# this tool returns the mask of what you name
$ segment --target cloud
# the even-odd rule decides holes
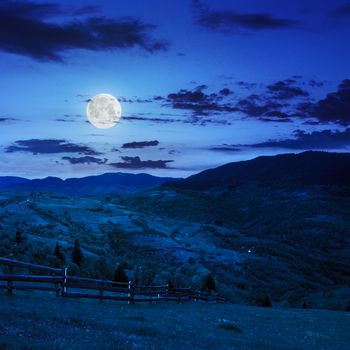
[[[264,114],[266,115],[264,116],[277,118],[284,119],[289,118],[290,116],[289,114],[279,111],[271,110],[273,111],[270,111]]]
[[[176,109],[182,109],[192,112],[192,119],[185,121],[194,124],[203,123],[204,116],[222,115],[225,114],[238,115],[234,112],[240,112],[249,117],[254,117],[269,122],[290,122],[292,117],[298,117],[295,113],[296,109],[295,99],[300,105],[300,99],[303,99],[302,103],[310,102],[310,93],[298,85],[303,84],[294,79],[290,78],[266,85],[239,81],[234,84],[249,91],[261,87],[259,92],[252,91],[251,95],[238,99],[237,95],[228,87],[223,88],[217,92],[210,93],[204,90],[208,89],[208,85],[201,85],[191,90],[186,89],[182,89],[177,92],[168,94],[162,105]],[[204,123],[229,123],[229,120],[220,120],[216,119],[209,119]],[[311,84],[318,85],[318,82],[312,80]],[[290,108],[292,102],[294,102],[295,106]]]
[[[266,90],[259,93],[253,93],[239,100],[236,105],[239,111],[250,117],[255,117],[267,122],[289,122],[298,119],[306,119],[306,123],[313,125],[329,123],[336,123],[344,125],[350,124],[350,79],[344,79],[338,86],[336,91],[327,94],[325,98],[315,102],[310,96],[309,92],[297,85],[297,84],[305,86],[318,87],[324,86],[324,82],[320,81],[310,80],[304,83],[295,81],[295,77],[292,79],[287,79],[270,84],[266,86]]]
[[[213,151],[224,152],[232,153],[233,152],[237,152],[241,151],[241,149],[235,146],[224,144],[225,145],[218,146],[214,146],[209,148],[209,150]]]
[[[273,122],[277,123],[275,122],[281,123],[292,122],[292,119],[288,118],[281,119],[279,118],[272,118],[264,117],[260,117],[259,120],[265,122]]]
[[[295,138],[278,140],[271,140],[260,143],[250,145],[248,146],[259,148],[282,148],[303,150],[312,149],[342,149],[350,146],[350,128],[343,131],[334,131],[330,130],[316,131],[310,133],[300,130],[295,130],[294,133]]]
[[[342,124],[350,124],[350,80],[345,78],[338,86],[338,91],[327,94],[325,98],[320,100],[316,103],[308,102],[299,105],[298,110],[303,113],[302,116],[307,117],[315,118],[321,122],[334,122]]]
[[[123,103],[131,103],[129,104],[136,103],[152,103],[153,101],[153,99],[149,99],[133,98],[128,98],[130,99],[123,97],[118,97],[118,100]]]
[[[15,142],[11,145],[6,148],[6,153],[21,152],[30,152],[34,154],[42,154],[65,153],[76,153],[88,155],[100,155],[101,153],[96,151],[89,147],[85,145],[71,143],[65,140],[59,139],[30,139],[28,140],[19,140]]]
[[[112,163],[108,164],[110,165],[117,168],[132,169],[138,169],[151,168],[155,169],[160,168],[167,168],[167,164],[171,162],[173,162],[173,160],[150,160],[142,161],[139,156],[133,157],[127,156],[123,156],[120,158],[124,161],[122,162]]]
[[[19,120],[17,118],[5,117],[0,117],[0,123],[6,123],[10,122],[17,121]]]
[[[240,81],[236,82],[236,84],[237,85],[242,88],[247,89],[252,89],[256,88],[257,84],[256,83],[252,83],[244,81]]]
[[[308,97],[309,93],[306,91],[297,86],[294,86],[295,80],[290,79],[282,81],[279,81],[273,84],[267,86],[268,91],[272,94],[274,98],[282,100],[286,100],[291,99],[298,97]]]
[[[240,34],[247,30],[251,31],[272,30],[289,28],[297,26],[298,21],[283,18],[275,17],[270,14],[264,13],[249,13],[245,14],[230,10],[222,11],[214,11],[203,5],[201,1],[197,0],[193,0],[192,2],[196,11],[195,17],[196,23],[208,29],[226,32],[233,32],[236,34]]]
[[[219,94],[226,96],[233,94],[233,92],[228,88],[224,88],[218,92],[221,93]]]
[[[126,143],[122,145],[122,148],[142,148],[152,146],[157,146],[159,143],[159,141],[155,140],[151,141],[142,141],[138,142],[134,141],[135,142]]]
[[[263,117],[263,115],[273,112],[275,112],[275,117],[279,117],[278,116],[279,109],[283,107],[283,104],[275,101],[270,98],[266,98],[262,95],[251,94],[251,95],[238,101],[236,106],[238,110],[247,115],[251,117]]]
[[[63,160],[67,160],[69,163],[74,164],[86,164],[95,163],[100,165],[102,164],[106,164],[108,160],[107,158],[102,159],[90,156],[85,156],[83,157],[76,157],[78,158],[70,157],[64,157],[60,158]]]
[[[141,22],[140,20],[133,18],[111,19],[93,16],[82,20],[75,19],[67,22],[56,23],[47,21],[50,17],[54,17],[62,13],[62,9],[57,4],[51,3],[46,4],[29,1],[2,1],[0,8],[0,50],[30,57],[37,60],[62,62],[64,58],[63,54],[69,50],[82,49],[97,51],[106,51],[138,47],[148,52],[153,52],[167,49],[167,43],[152,38],[149,33],[155,29],[154,25]],[[85,13],[90,9],[85,8]]]
[[[324,83],[326,82],[322,81],[317,81],[313,79],[311,79],[308,83],[309,86],[314,87],[320,87],[324,86]]]
[[[101,12],[101,7],[99,6],[93,5],[89,5],[76,9],[73,13],[73,15],[78,16],[82,16],[86,15],[95,14]]]
[[[56,117],[55,121],[62,122],[74,122],[78,121],[78,119],[83,117],[83,115],[79,114],[71,115],[73,114],[64,114],[63,117],[57,118]]]
[[[229,95],[231,91],[228,89],[223,89],[218,93],[214,93],[208,94],[202,91],[208,87],[206,85],[202,85],[193,90],[183,89],[175,93],[168,94],[165,105],[170,106],[175,109],[182,109],[191,111],[195,115],[208,115],[209,113],[213,114],[213,112],[233,112],[238,110],[234,107],[229,103],[222,102],[223,98]]]
[[[150,117],[137,116],[136,115],[132,116],[123,116],[123,120],[138,121],[147,121],[159,123],[170,123],[176,122],[180,122],[184,121],[180,119],[168,118]]]
[[[56,120],[55,118],[55,121],[60,122],[76,122],[76,120],[70,119],[61,118],[57,118]]]
[[[350,18],[350,3],[346,3],[336,8],[330,13],[331,17],[342,18]]]

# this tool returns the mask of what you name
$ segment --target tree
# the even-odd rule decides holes
[[[109,260],[105,257],[104,258],[103,256],[98,258],[94,265],[97,271],[97,276],[100,278],[104,278],[111,279],[113,275],[113,266]]]
[[[202,287],[202,291],[215,291],[216,289],[216,285],[215,280],[212,274],[210,274],[212,273],[208,274],[206,278],[204,279]]]
[[[65,257],[61,250],[59,243],[57,241],[56,246],[54,252],[55,257],[59,260],[64,261],[65,261]]]
[[[125,283],[129,281],[127,276],[123,268],[120,264],[118,264],[115,271],[114,276],[114,281],[116,282],[120,282]]]
[[[272,307],[272,303],[269,297],[267,296],[268,295],[264,296],[260,303],[260,306],[265,307]]]
[[[169,277],[167,281],[168,289],[173,289],[174,288],[174,284],[171,278]]]
[[[23,238],[21,231],[17,230],[16,232],[15,241],[16,243],[20,243],[24,240],[24,236]]]
[[[72,261],[79,266],[81,266],[83,259],[83,255],[82,250],[81,250],[79,241],[76,239],[74,243],[72,254]]]

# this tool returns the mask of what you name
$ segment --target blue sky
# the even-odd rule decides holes
[[[350,1],[224,1],[162,1],[158,0],[140,1],[5,1],[0,4],[0,65],[1,73],[0,126],[1,130],[0,153],[1,175],[15,175],[33,178],[46,176],[75,177],[114,171],[143,172],[164,176],[185,176],[232,161],[247,159],[262,155],[301,151],[310,149],[340,151],[348,151],[350,144],[350,84],[349,77]],[[97,93],[110,93],[121,101],[123,112],[122,120],[113,129],[98,130],[86,121],[86,104]]]

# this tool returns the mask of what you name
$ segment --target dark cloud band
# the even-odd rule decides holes
[[[100,155],[101,153],[95,150],[88,146],[79,144],[71,143],[65,140],[59,139],[31,139],[27,140],[19,140],[15,142],[11,145],[6,148],[6,153],[21,152],[29,152],[35,154],[44,154],[67,153],[76,153],[93,156],[94,155]]]
[[[144,23],[137,19],[127,18],[118,20],[101,17],[91,17],[81,20],[76,20],[59,24],[46,21],[48,17],[52,17],[62,12],[59,6],[55,4],[42,4],[31,2],[18,1],[14,2],[4,1],[0,6],[0,50],[27,56],[38,60],[49,61],[63,61],[63,55],[67,50],[82,49],[97,51],[102,51],[138,47],[146,51],[151,52],[167,49],[167,43],[152,38],[150,33],[156,26]],[[87,9],[85,6],[85,14],[93,9]]]
[[[167,168],[167,164],[173,162],[173,160],[146,160],[144,161],[139,158],[141,157],[135,156],[137,157],[121,156],[122,162],[121,162],[112,163],[108,164],[116,168],[129,169],[143,169],[147,168],[152,169]]]
[[[141,148],[153,146],[157,146],[159,143],[159,141],[155,140],[151,140],[153,141],[142,141],[138,142],[134,141],[135,142],[126,143],[122,145],[122,148],[132,148],[136,149],[137,148]]]

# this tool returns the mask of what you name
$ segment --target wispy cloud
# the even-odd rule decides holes
[[[195,11],[195,20],[197,24],[208,29],[220,31],[228,33],[240,34],[248,30],[251,31],[274,30],[289,28],[294,27],[298,24],[298,21],[274,16],[268,13],[241,13],[237,11],[228,10],[222,11],[217,11],[210,9],[199,0],[194,0],[192,1]]]
[[[18,121],[20,119],[8,117],[0,117],[0,123],[6,123]]]
[[[342,19],[349,18],[350,20],[350,2],[346,3],[345,3],[339,6],[338,6],[330,12],[331,17],[334,17],[338,19]]]
[[[239,147],[248,146],[258,148],[282,148],[299,150],[320,149],[343,149],[350,146],[350,128],[343,131],[324,130],[322,131],[306,132],[302,130],[294,130],[294,137],[277,140],[270,140],[259,143],[247,145],[232,145],[232,147]]]

